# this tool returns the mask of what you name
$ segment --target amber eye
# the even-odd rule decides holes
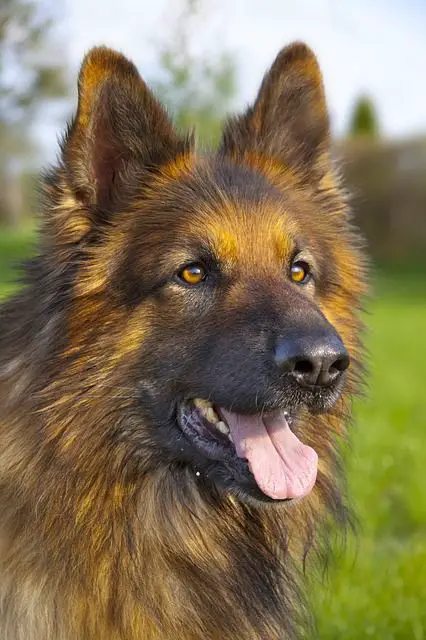
[[[310,267],[307,262],[299,260],[293,263],[291,270],[291,277],[292,281],[298,284],[306,284],[310,281],[311,277]]]
[[[197,285],[201,283],[206,277],[206,273],[205,269],[201,264],[197,263],[193,263],[187,265],[177,273],[180,280],[189,285]]]

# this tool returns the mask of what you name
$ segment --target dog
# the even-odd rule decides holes
[[[42,207],[38,252],[25,266],[25,287],[0,306],[0,637],[6,640],[213,640],[298,638],[309,629],[302,570],[306,551],[320,549],[322,523],[332,518],[343,524],[347,511],[339,460],[339,442],[346,436],[352,398],[358,390],[362,364],[362,301],[366,290],[363,251],[332,161],[329,120],[320,68],[313,52],[300,42],[282,49],[264,78],[252,107],[225,122],[221,143],[215,153],[196,152],[193,137],[176,132],[169,117],[128,58],[103,46],[89,51],[78,75],[78,110],[63,139],[59,163],[42,177]]]

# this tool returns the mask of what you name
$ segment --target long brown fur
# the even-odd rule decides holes
[[[360,305],[365,289],[362,258],[330,157],[329,125],[320,71],[313,53],[302,43],[283,49],[265,78],[253,108],[227,123],[217,155],[196,153],[192,140],[175,132],[166,114],[129,61],[104,47],[90,51],[80,72],[78,112],[63,141],[61,161],[43,180],[44,203],[38,256],[27,265],[24,290],[0,307],[0,638],[5,640],[276,639],[300,637],[307,627],[300,575],[306,551],[319,546],[318,532],[330,515],[342,524],[346,517],[337,452],[348,422],[361,371]],[[326,276],[314,295],[315,303],[342,337],[353,360],[344,390],[333,409],[319,416],[304,412],[298,421],[302,441],[315,447],[320,459],[319,477],[312,493],[297,504],[282,507],[254,504],[215,488],[194,473],[194,467],[163,453],[138,405],[140,347],[164,362],[165,375],[172,380],[175,371],[167,369],[167,349],[179,349],[189,323],[198,332],[198,313],[188,314],[183,291],[166,284],[153,294],[149,284],[184,260],[185,238],[205,237],[225,265],[239,264],[240,283],[229,288],[218,329],[226,335],[233,310],[245,309],[258,294],[260,308],[273,303],[278,314],[282,305],[278,261],[288,260],[293,230],[303,233]],[[148,390],[151,379],[146,372],[142,381]]]

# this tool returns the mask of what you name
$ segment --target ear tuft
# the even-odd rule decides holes
[[[137,81],[142,81],[135,65],[121,54],[106,47],[102,46],[93,48],[85,57],[81,66],[78,82],[78,89],[79,101],[77,119],[81,126],[86,126],[89,122],[93,106],[97,95],[104,83],[110,79],[119,78],[123,82],[131,83]]]
[[[269,71],[265,76],[254,104],[244,115],[230,120],[225,127],[221,148],[221,152],[242,160],[250,154],[256,153],[276,159],[285,167],[291,168],[302,181],[319,181],[326,170],[325,166],[328,161],[329,139],[329,121],[320,68],[315,55],[307,45],[297,42],[283,49],[278,55]]]

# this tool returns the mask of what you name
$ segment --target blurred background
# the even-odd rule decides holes
[[[83,54],[96,43],[118,48],[133,59],[182,128],[196,124],[199,145],[216,144],[224,115],[242,108],[254,98],[260,79],[280,48],[294,39],[304,39],[316,52],[322,65],[332,119],[334,143],[358,223],[367,239],[372,265],[373,300],[368,305],[369,395],[358,401],[351,451],[347,454],[350,498],[361,521],[357,540],[349,539],[349,552],[331,569],[327,593],[315,582],[311,588],[319,619],[318,637],[326,639],[426,639],[426,337],[426,0],[156,0],[68,0],[0,0],[0,298],[9,295],[15,287],[10,264],[31,252],[37,209],[35,185],[40,168],[56,158],[58,135],[76,104],[76,76]]]

